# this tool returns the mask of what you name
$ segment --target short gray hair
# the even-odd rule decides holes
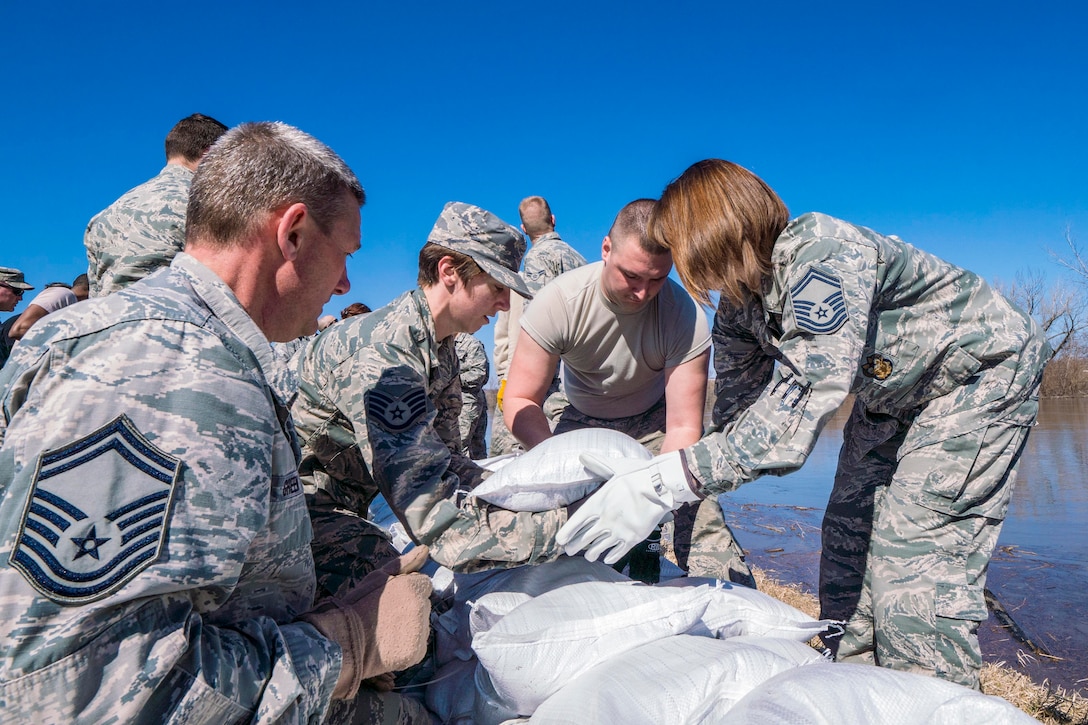
[[[339,156],[323,143],[294,127],[278,122],[244,123],[230,130],[215,143],[199,165],[192,181],[186,219],[186,239],[218,246],[229,246],[237,243],[271,212],[294,203],[305,203],[321,230],[328,233],[329,227],[344,211],[344,192],[349,192],[361,207],[365,202],[365,193],[354,173]]]

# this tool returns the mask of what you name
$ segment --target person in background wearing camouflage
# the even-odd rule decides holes
[[[546,200],[540,196],[528,196],[519,203],[521,228],[529,238],[529,248],[524,258],[522,275],[531,294],[535,295],[545,285],[563,273],[585,265],[587,260],[563,240],[555,230],[555,219]],[[512,298],[509,311],[500,312],[494,321],[494,357],[499,386],[496,398],[495,415],[492,421],[490,453],[495,456],[525,449],[510,432],[501,413],[507,372],[515,348],[520,327],[520,318],[528,302],[520,298]],[[557,370],[548,394],[556,393],[561,386]]]
[[[320,722],[333,701],[358,722],[429,722],[421,705],[396,719],[383,707],[388,697],[359,684],[414,663],[426,652],[430,583],[422,574],[393,575],[421,566],[420,555],[398,562],[343,600],[312,609],[315,587],[309,521],[297,472],[298,448],[286,401],[269,384],[274,365],[269,343],[311,332],[329,295],[348,291],[345,258],[359,248],[362,188],[352,171],[326,146],[289,125],[264,123],[239,125],[212,148],[193,180],[185,250],[167,268],[116,294],[53,312],[32,328],[0,375],[0,708],[9,722],[183,722],[187,723]]]
[[[22,299],[25,292],[34,289],[33,285],[26,284],[23,272],[17,269],[5,267],[0,267],[0,312],[12,312]],[[0,367],[5,363],[16,340],[9,335],[9,331],[18,321],[21,315],[14,315],[0,323]]]
[[[703,431],[710,339],[706,318],[680,285],[666,278],[673,265],[667,249],[646,243],[643,232],[654,200],[640,199],[624,205],[602,243],[602,261],[563,275],[541,290],[521,319],[522,334],[509,371],[504,416],[517,438],[530,448],[553,434],[581,428],[601,427],[620,431],[639,440],[652,452],[676,450],[699,439]],[[754,586],[751,570],[713,499],[702,507],[688,506],[676,518],[674,548],[679,565],[693,576],[709,576]],[[629,563],[632,578],[655,580],[660,547],[647,544],[616,564],[618,570]],[[564,391],[547,394],[560,359],[563,363]]]
[[[464,455],[474,460],[480,460],[487,457],[486,441],[487,413],[487,403],[483,388],[490,376],[490,367],[484,345],[478,338],[466,332],[455,335],[455,348],[459,364],[459,374],[462,396],[462,409],[459,418],[459,428],[462,446],[461,451]]]
[[[199,162],[210,147],[228,128],[221,123],[203,114],[194,114],[176,123],[165,139],[166,166],[154,178],[132,189],[90,220],[84,235],[91,297],[101,297],[121,289],[169,263],[184,248],[186,207],[191,180]]]
[[[338,322],[303,350],[299,364],[300,392],[292,411],[304,450],[300,473],[306,489],[315,533],[313,545],[320,585],[333,595],[396,553],[385,532],[365,520],[370,502],[380,491],[415,543],[429,545],[432,558],[452,570],[468,572],[549,561],[560,555],[553,537],[566,519],[566,508],[537,513],[507,511],[466,497],[486,473],[463,454],[458,423],[462,403],[454,336],[459,332],[475,332],[497,311],[509,308],[510,289],[527,296],[528,290],[517,272],[525,247],[520,233],[488,211],[459,201],[446,204],[419,254],[419,286],[372,313]]]
[[[1010,501],[1017,463],[1037,413],[1041,373],[1051,352],[1035,323],[978,277],[894,238],[821,214],[807,213],[791,221],[782,200],[757,176],[730,162],[714,159],[696,163],[667,186],[650,220],[648,235],[671,249],[680,277],[696,298],[706,303],[712,290],[722,292],[713,328],[717,374],[716,430],[695,444],[645,462],[618,464],[615,477],[588,499],[559,534],[569,554],[585,549],[587,558],[615,558],[679,503],[732,490],[764,474],[783,475],[803,465],[825,423],[852,393],[855,397],[824,522],[820,585],[821,617],[846,621],[845,636],[828,642],[839,660],[925,673],[977,688],[981,659],[976,630],[986,615],[984,591],[988,563]]]

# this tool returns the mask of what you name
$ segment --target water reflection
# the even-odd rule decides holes
[[[1081,533],[1088,518],[1088,399],[1043,399],[1038,424],[1032,432],[1020,464],[1019,475],[1008,515],[999,542],[1000,546],[1014,546],[1053,561],[1088,565],[1088,537]],[[754,503],[807,506],[823,510],[830,493],[847,412],[840,411],[825,430],[811,456],[801,470],[780,478],[765,477],[728,495],[734,504]]]

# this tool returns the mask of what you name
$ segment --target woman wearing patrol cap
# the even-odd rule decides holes
[[[385,536],[365,520],[371,500],[381,491],[415,542],[429,545],[432,559],[455,570],[472,571],[546,561],[562,554],[553,537],[566,518],[565,509],[536,513],[515,513],[465,499],[465,494],[487,474],[461,452],[458,424],[461,398],[454,338],[458,332],[475,332],[500,310],[508,309],[510,289],[526,297],[529,292],[517,272],[526,245],[520,232],[488,211],[469,204],[448,202],[419,253],[418,287],[370,314],[343,320],[324,332],[299,354],[300,393],[292,411],[302,444],[301,476],[308,492],[314,531],[313,549],[322,593],[333,594],[395,554]]]
[[[839,659],[931,674],[977,688],[981,659],[976,632],[986,613],[983,593],[987,566],[1008,506],[1018,459],[1038,410],[1038,386],[1050,349],[1031,318],[974,275],[894,238],[823,214],[807,213],[791,221],[783,201],[756,175],[728,161],[712,159],[694,164],[666,187],[651,217],[647,235],[672,251],[675,267],[688,290],[705,304],[716,291],[721,298],[712,330],[716,372],[715,431],[688,448],[646,462],[613,465],[616,475],[578,510],[558,535],[567,552],[610,557],[641,539],[666,512],[685,501],[726,492],[766,474],[783,475],[803,465],[825,423],[851,393],[855,398],[823,527],[820,585],[821,617],[846,621],[845,636],[828,642]]]

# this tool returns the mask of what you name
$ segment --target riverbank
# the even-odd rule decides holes
[[[991,607],[988,620],[980,627],[979,637],[985,663],[1001,663],[1040,685],[1059,686],[1080,698],[1088,698],[1088,622],[1085,618],[1084,592],[1088,590],[1088,579],[1081,569],[1042,559],[1031,552],[1011,547],[999,547],[991,562],[987,586],[997,604]],[[749,562],[780,582],[795,582],[805,591],[814,594],[818,588],[821,510],[813,508],[777,504],[731,503],[728,496],[721,499],[725,517],[747,553]]]

